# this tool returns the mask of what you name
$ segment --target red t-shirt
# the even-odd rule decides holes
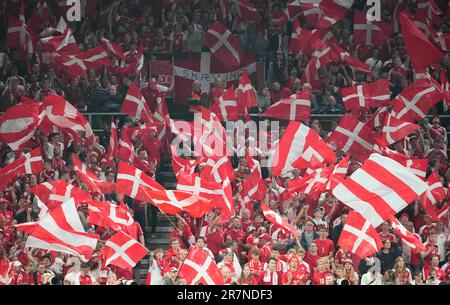
[[[306,283],[308,276],[305,270],[301,270],[299,269],[296,271],[289,270],[285,272],[284,273],[282,279],[282,284],[286,284],[289,280],[289,274],[293,275],[292,276],[291,284],[289,285],[300,285],[300,283]]]
[[[327,256],[332,252],[334,251],[334,242],[331,240],[327,238],[323,240],[322,240],[319,238],[318,238],[313,241],[317,244],[318,250],[318,255],[319,257],[323,257]]]
[[[325,278],[327,274],[332,273],[328,270],[326,270],[322,272],[316,271],[315,271],[313,276],[312,283],[314,285],[325,285]]]

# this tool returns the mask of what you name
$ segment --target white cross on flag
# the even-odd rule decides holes
[[[400,211],[421,195],[427,189],[427,185],[410,171],[394,160],[374,153],[365,161],[363,165],[344,181],[336,186],[332,193],[336,198],[368,219],[375,228],[380,225],[391,216]]]
[[[360,108],[377,108],[389,103],[390,99],[390,91],[389,84],[388,80],[384,79],[362,85],[358,85],[341,89],[342,98],[344,106],[347,111]]]
[[[65,200],[62,204],[51,211],[37,222],[29,222],[14,226],[19,231],[29,233],[26,243],[26,247],[44,249],[66,253],[77,256],[83,261],[87,261],[91,258],[92,254],[96,247],[99,236],[95,234],[85,233],[76,208],[73,197]]]
[[[75,55],[80,53],[80,50],[76,41],[70,29],[67,27],[62,35],[45,37],[40,40],[43,46],[43,51],[50,52],[55,52],[60,55]]]
[[[105,244],[102,248],[101,253],[104,260],[104,266],[112,265],[117,266],[123,269],[129,270],[133,268],[138,262],[148,254],[149,250],[136,240],[130,236],[126,234],[121,231],[119,231],[110,238]]]
[[[338,246],[356,255],[362,259],[379,251],[383,247],[382,242],[378,234],[370,222],[358,213],[354,211],[351,211],[344,225],[338,241]]]
[[[66,198],[74,198],[76,204],[78,204],[91,200],[91,196],[86,192],[76,187],[61,180],[59,180],[52,182],[45,182],[37,185],[29,189],[29,192],[34,194],[39,200],[41,205],[40,208],[44,210],[40,212],[40,215],[46,214],[47,212],[52,210],[56,207],[60,206]]]
[[[282,120],[308,121],[310,119],[311,101],[311,94],[309,89],[292,95],[285,99],[283,99],[276,103],[270,106],[265,112],[261,114],[262,116],[274,118]]]
[[[166,189],[158,183],[152,178],[147,175],[140,170],[129,164],[120,160],[119,163],[117,172],[116,185],[116,192],[125,194],[134,199],[147,202],[151,199],[148,196],[145,191],[148,190],[163,191]]]
[[[123,231],[128,231],[128,228],[133,225],[134,221],[133,217],[129,214],[128,209],[124,204],[118,205],[108,202],[102,202],[91,200],[88,203],[88,223],[97,225],[106,228],[110,228],[116,231],[125,230]]]
[[[204,42],[206,46],[210,49],[212,54],[216,59],[221,61],[224,65],[228,65],[232,69],[238,68],[240,64],[243,51],[240,47],[237,38],[224,26],[218,22],[216,22],[211,25],[209,29],[204,35]]]
[[[56,71],[61,71],[67,74],[71,77],[82,77],[80,78],[86,77],[86,72],[87,68],[84,61],[81,57],[81,53],[76,55],[63,55],[56,57],[54,62],[53,67]]]
[[[353,42],[357,45],[382,45],[386,43],[389,39],[393,31],[393,27],[388,22],[376,21],[371,22],[368,19],[365,12],[359,11],[356,10],[354,16],[354,26],[353,24],[354,31]]]
[[[331,135],[328,142],[341,150],[348,153],[357,159],[362,162],[370,155],[373,149],[375,135],[373,131],[351,115],[348,114],[343,117],[336,128]]]
[[[407,230],[398,220],[395,216],[391,215],[390,220],[390,222],[394,232],[401,238],[401,242],[409,247],[413,253],[419,253],[423,251],[425,251],[425,247],[420,239],[420,237]]]
[[[12,182],[16,181],[20,174],[37,174],[42,171],[43,163],[41,148],[39,147],[19,158],[1,169],[0,170],[0,189]]]
[[[295,237],[299,237],[300,235],[299,231],[289,224],[286,218],[281,217],[281,216],[269,208],[265,203],[261,202],[261,207],[265,218],[274,225],[281,228],[286,231],[292,233]]]
[[[108,148],[105,157],[109,166],[112,166],[113,159],[117,156],[118,152],[118,141],[117,129],[115,124],[112,120],[111,125],[110,132],[110,136]]]
[[[234,121],[238,120],[238,111],[237,100],[234,93],[234,86],[230,86],[223,95],[218,98],[215,103],[211,106],[210,110],[215,113],[221,122],[228,121]]]
[[[92,169],[88,168],[86,164],[79,159],[76,154],[72,154],[72,160],[75,170],[77,174],[86,186],[91,192],[98,192],[103,194],[110,193],[114,191],[114,185],[105,181],[100,180],[95,174]]]
[[[215,207],[215,203],[211,200],[199,196],[191,192],[176,190],[154,191],[147,191],[146,189],[145,193],[150,197],[150,202],[159,208],[163,213],[171,215],[175,215],[185,210],[191,217],[196,218],[201,218],[212,209]]]
[[[319,168],[314,171],[310,174],[303,176],[305,177],[295,179],[288,182],[289,191],[294,192],[300,192],[306,194],[320,194],[326,190],[326,186],[328,182],[333,169],[333,167],[322,167],[324,168]]]
[[[5,46],[9,48],[16,48],[21,51],[26,51],[30,54],[33,53],[33,39],[32,35],[28,29],[26,24],[24,20],[20,20],[10,15],[8,19],[8,24],[6,40]]]
[[[101,45],[95,48],[92,48],[84,52],[83,52],[81,57],[84,61],[88,69],[93,69],[97,70],[104,66],[108,67],[112,65],[112,63],[108,56],[108,54],[104,46]]]
[[[410,134],[417,130],[420,126],[412,123],[406,122],[400,120],[395,118],[395,117],[388,113],[385,118],[384,127],[383,125],[382,134],[383,140],[385,140],[387,144],[392,144],[398,141],[402,140]]]
[[[205,162],[198,162],[204,166],[201,173],[201,178],[206,179],[210,179],[216,182],[220,183],[228,177],[230,180],[234,180],[234,170],[228,156],[223,156],[219,157],[215,157],[207,158]],[[203,159],[200,157],[196,160],[201,161],[198,159]]]
[[[136,85],[133,82],[129,87],[127,94],[123,102],[121,109],[121,113],[128,115],[133,118],[137,120],[148,121],[154,121],[154,117],[151,112],[151,111],[147,102],[140,92]]]
[[[250,79],[248,73],[251,73],[248,71],[244,71],[239,78],[239,85],[237,89],[237,95],[238,113],[241,114],[243,113],[242,109],[246,107],[247,108],[253,107],[253,106],[257,105],[257,98]]]
[[[278,176],[286,174],[294,168],[293,164],[297,160],[306,152],[309,154],[302,156],[305,160],[310,161],[313,155],[324,163],[335,163],[336,159],[334,153],[317,133],[305,125],[295,121],[291,121],[279,142],[272,151],[268,161],[273,168],[273,175]]]
[[[393,108],[393,115],[398,119],[409,122],[413,122],[417,120],[422,120],[434,105],[444,98],[443,94],[427,79],[419,79],[410,85],[397,96],[392,102]]]
[[[318,72],[319,68],[326,68],[333,59],[333,52],[330,46],[329,46],[323,41],[317,41],[314,52],[312,53],[311,58],[306,67],[300,83],[310,83],[313,89],[318,89],[316,84],[318,79]]]
[[[109,40],[103,37],[101,37],[101,41],[102,43],[105,47],[108,53],[113,55],[120,59],[125,61],[126,59],[123,49],[120,45]]]
[[[427,178],[426,182],[428,186],[426,191],[422,194],[421,199],[422,206],[429,216],[433,219],[437,219],[436,207],[438,203],[445,199],[446,199],[446,195],[445,190],[441,182],[441,180],[437,172],[435,171]]]
[[[186,280],[188,285],[195,285],[199,284],[208,285],[224,285],[224,279],[222,274],[220,270],[210,255],[201,249],[197,247],[191,247],[187,256],[180,268],[178,273],[178,277]]]
[[[23,103],[8,108],[0,118],[0,140],[5,143],[14,151],[21,151],[22,147],[32,138],[38,125],[39,113],[39,105],[36,103],[29,105]]]
[[[326,190],[328,190],[331,194],[331,192],[336,186],[337,185],[344,180],[347,175],[348,169],[350,162],[350,156],[348,155],[340,161],[339,162],[339,163],[335,165],[328,182],[326,186]]]

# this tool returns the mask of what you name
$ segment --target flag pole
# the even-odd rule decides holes
[[[176,90],[175,87],[175,71],[174,60],[174,56],[172,53],[172,60],[171,58],[172,64],[172,82],[174,85],[172,93],[173,98],[172,99],[174,105],[175,103]]]

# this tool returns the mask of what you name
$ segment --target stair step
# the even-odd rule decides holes
[[[156,229],[156,233],[168,233],[172,232],[173,228],[174,227],[168,226],[158,226]],[[150,227],[146,227],[144,231],[147,233],[151,233],[151,229]]]

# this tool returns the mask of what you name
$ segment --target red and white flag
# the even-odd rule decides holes
[[[5,285],[10,285],[13,275],[13,268],[14,270],[13,262],[9,261],[8,257],[4,257],[4,258],[0,260],[0,286]]]
[[[326,190],[330,192],[340,183],[346,178],[350,161],[350,156],[348,155],[340,161],[339,162],[339,163],[335,165],[333,171],[332,171],[328,182],[326,186]]]
[[[15,48],[22,52],[27,52],[28,54],[32,54],[34,49],[33,44],[33,39],[32,34],[29,29],[25,23],[25,20],[21,20],[9,15],[8,20],[8,24],[6,40],[5,46],[8,48]]]
[[[214,180],[216,182],[220,183],[227,178],[234,181],[234,170],[228,156],[222,156],[220,157],[215,157],[207,158],[205,162],[200,162],[203,166],[201,174],[201,178]]]
[[[114,191],[114,184],[104,181],[100,180],[95,174],[92,169],[88,168],[86,164],[82,162],[75,154],[72,154],[72,160],[74,167],[75,171],[82,181],[91,192],[98,192],[103,194],[110,193]]]
[[[147,175],[140,170],[129,164],[120,160],[119,163],[117,172],[116,185],[116,192],[125,194],[134,199],[148,202],[150,199],[146,192],[148,190],[161,191],[165,191],[165,188],[158,183],[152,178]]]
[[[204,44],[210,49],[212,54],[216,59],[222,61],[223,65],[228,65],[230,69],[234,69],[240,66],[243,51],[240,47],[237,38],[224,26],[218,22],[214,22],[207,31],[204,35]]]
[[[255,200],[263,200],[265,196],[267,189],[265,183],[262,178],[261,170],[258,161],[253,159],[248,155],[246,156],[247,164],[251,171],[246,180],[242,184],[241,196],[243,197],[247,196]]]
[[[428,167],[428,159],[410,159],[405,156],[407,158],[405,159],[398,158],[401,156],[393,156],[393,153],[387,152],[386,151],[385,155],[395,160],[415,174],[417,176],[423,180],[425,180],[426,174]]]
[[[326,187],[333,169],[333,167],[323,167],[315,170],[310,174],[303,176],[305,177],[295,179],[288,182],[289,191],[294,192],[298,192],[303,193],[309,195],[316,194],[320,194],[326,190]]]
[[[238,111],[237,100],[235,96],[234,90],[234,86],[232,86],[227,89],[223,95],[218,98],[215,103],[211,106],[210,110],[215,113],[221,122],[232,121],[238,121]]]
[[[150,199],[150,203],[151,203],[158,207],[163,213],[171,215],[175,215],[185,210],[191,217],[196,218],[200,218],[202,217],[215,207],[215,203],[209,199],[196,195],[191,192],[176,190],[166,190],[164,191],[146,191]]]
[[[33,104],[29,105],[25,104],[19,104],[8,108],[0,118],[0,140],[5,143],[14,151],[21,151],[23,145],[27,143],[33,136],[37,127],[40,113],[38,104]]]
[[[420,128],[420,126],[412,123],[406,122],[400,120],[395,118],[395,117],[388,113],[385,118],[384,125],[382,131],[382,137],[388,144],[392,144],[398,141],[402,140],[410,134]]]
[[[239,16],[241,20],[245,20],[253,22],[259,24],[260,20],[261,20],[261,16],[258,11],[250,0],[237,0],[239,1],[234,0],[235,6],[237,10],[238,16]]]
[[[237,102],[239,114],[242,114],[241,108],[250,108],[258,104],[257,100],[256,95],[250,80],[248,73],[244,71],[241,75],[239,79],[239,85],[237,89]]]
[[[115,125],[114,121],[111,122],[110,135],[109,145],[108,147],[105,158],[106,158],[108,165],[112,165],[113,161],[113,160],[118,154],[118,141],[117,129]]]
[[[88,223],[103,227],[108,229],[112,229],[116,231],[128,231],[129,229],[135,222],[132,216],[129,214],[127,206],[123,204],[119,205],[108,202],[102,202],[90,200],[88,203]]]
[[[121,109],[121,113],[128,115],[133,118],[137,120],[150,121],[154,121],[154,117],[151,111],[147,102],[140,92],[136,85],[133,82],[129,87],[127,94],[123,102]]]
[[[353,27],[354,29],[353,43],[357,45],[382,45],[388,42],[393,31],[393,27],[388,22],[376,21],[369,21],[367,17],[365,12],[355,10]]]
[[[303,83],[310,83],[313,89],[317,89],[316,83],[319,78],[318,73],[319,68],[324,68],[328,67],[329,63],[334,59],[333,52],[330,46],[328,46],[325,42],[321,41],[316,43],[315,49],[312,54],[311,58],[306,67],[303,75],[301,81]]]
[[[269,208],[265,203],[261,202],[261,207],[265,218],[274,225],[281,228],[286,231],[292,233],[293,235],[294,236],[298,238],[300,235],[299,231],[294,228],[293,226],[288,223],[287,219],[282,217],[278,214]]]
[[[297,54],[304,50],[307,44],[308,45],[309,44],[312,34],[312,32],[302,28],[298,19],[295,19],[293,23],[293,27],[292,31],[291,38],[289,45],[289,51],[295,54]]]
[[[105,48],[108,53],[113,55],[120,59],[125,61],[126,59],[122,46],[107,39],[103,37],[102,36],[101,41]]]
[[[389,103],[391,94],[388,80],[384,79],[362,85],[358,85],[341,89],[342,98],[344,106],[347,111],[354,109],[363,108],[376,108],[381,107]]]
[[[270,106],[265,112],[261,114],[262,116],[274,118],[282,120],[308,121],[310,119],[311,101],[311,93],[309,89],[292,95],[285,99],[283,99],[276,103]]]
[[[369,157],[373,150],[375,134],[371,129],[351,115],[347,114],[341,120],[338,125],[329,138],[329,143],[341,150],[349,154],[362,162]]]
[[[119,231],[106,241],[105,245],[102,247],[101,254],[103,258],[104,262],[104,266],[112,265],[117,266],[123,269],[129,270],[136,266],[137,263],[148,254],[149,250],[140,243],[135,239],[121,231]]]
[[[103,67],[104,66],[108,67],[112,65],[112,63],[108,56],[108,54],[104,46],[98,46],[98,47],[90,49],[84,52],[83,53],[81,57],[84,61],[85,64],[88,69],[93,69],[97,70]]]
[[[0,179],[0,189],[2,189],[10,183],[16,181],[20,175],[38,174],[42,171],[43,165],[42,151],[40,147],[22,156],[16,160],[4,167],[0,169],[0,177],[3,179]]]
[[[403,36],[403,39],[413,68],[417,71],[424,71],[429,66],[438,67],[439,63],[444,59],[444,54],[435,46],[434,46],[421,30],[415,24],[407,10],[405,10],[400,13],[400,17],[399,19]]]
[[[40,39],[43,46],[43,50],[49,52],[55,52],[60,55],[75,55],[80,54],[80,50],[71,30],[68,28],[66,28],[62,35],[45,37]]]
[[[368,219],[375,228],[404,208],[426,191],[427,185],[410,171],[397,162],[389,158],[374,153],[364,163],[362,167],[355,171],[352,175],[336,186],[332,193],[336,198]]]
[[[282,137],[272,152],[272,154],[269,158],[269,163],[273,167],[273,176],[278,176],[285,174],[294,169],[293,163],[306,152],[308,156],[304,155],[304,159],[310,161],[313,155],[322,160],[321,161],[325,163],[335,163],[335,156],[332,151],[316,132],[305,125],[295,121],[291,121]]]
[[[369,65],[359,60],[346,51],[345,51],[335,43],[334,43],[332,44],[331,44],[334,54],[334,61],[337,63],[341,62],[352,69],[352,70],[366,74],[370,76],[374,77],[373,73]]]
[[[401,238],[401,242],[409,247],[413,253],[419,253],[423,251],[425,251],[425,247],[422,242],[419,238],[420,238],[409,231],[401,224],[395,216],[391,215],[390,220],[390,222],[394,232]]]
[[[430,80],[424,79],[419,79],[410,85],[405,89],[392,101],[393,109],[393,114],[397,119],[409,122],[412,122],[422,120],[433,106],[444,98],[443,94],[436,88]]]
[[[69,184],[61,180],[58,180],[53,182],[45,182],[38,185],[29,189],[29,191],[35,195],[39,199],[38,201],[40,210],[40,215],[44,215],[48,212],[59,206],[68,198],[73,198],[77,205],[84,202],[91,200],[90,194],[76,187],[72,184]]]
[[[136,154],[132,143],[130,139],[129,139],[125,127],[122,131],[120,140],[118,141],[117,156],[120,160],[132,162],[130,163],[138,167],[139,159]]]
[[[444,187],[441,182],[441,180],[436,170],[427,178],[426,182],[428,186],[426,191],[421,195],[421,201],[422,205],[427,213],[432,209],[435,209],[436,204],[447,198]],[[435,213],[430,213],[433,214]]]
[[[79,77],[83,78],[86,77],[87,66],[86,66],[84,61],[81,57],[81,53],[77,55],[63,55],[56,57],[53,66],[56,71],[60,71],[69,75],[69,77]]]
[[[25,247],[44,249],[70,254],[78,257],[83,261],[89,261],[96,247],[99,236],[95,234],[86,233],[79,218],[74,199],[70,198],[65,200],[62,204],[51,211],[37,222],[25,223],[14,226],[19,231],[24,232],[29,234]]]
[[[215,262],[208,253],[197,247],[191,247],[186,258],[183,262],[179,270],[178,275],[179,278],[186,280],[188,285],[195,285],[199,284],[208,285],[224,285],[224,279],[220,269],[217,266]]]
[[[362,259],[379,251],[383,245],[381,240],[377,232],[370,222],[358,213],[354,211],[351,211],[344,225],[338,241],[338,246],[356,255]]]

